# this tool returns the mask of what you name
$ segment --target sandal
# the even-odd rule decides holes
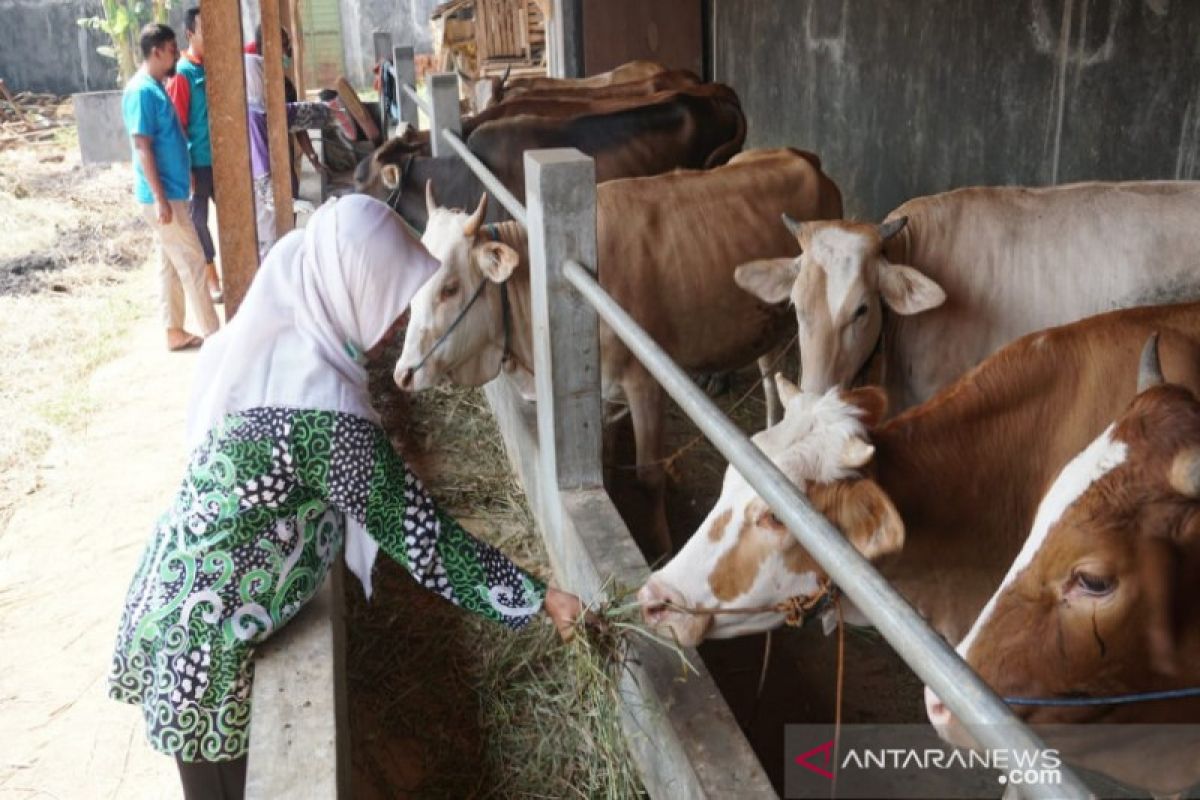
[[[179,345],[173,346],[168,345],[168,350],[172,352],[179,352],[199,348],[203,343],[204,339],[197,335],[192,335]]]

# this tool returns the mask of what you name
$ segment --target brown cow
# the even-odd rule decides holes
[[[723,164],[741,150],[746,131],[745,119],[735,92],[720,84],[706,84],[679,91],[660,92],[635,105],[599,103],[590,114],[565,118],[523,116],[497,120],[475,129],[465,143],[519,200],[524,198],[523,150],[573,146],[596,160],[596,181],[661,174],[676,168],[703,169]],[[401,215],[419,230],[427,223],[423,183],[415,182],[443,159],[428,159],[404,154],[392,168],[386,163],[389,151],[378,151],[355,179],[360,191],[367,191],[381,198],[398,188]],[[448,159],[436,168],[445,181],[437,184],[442,200],[452,207],[471,207],[483,190],[466,164]]]
[[[788,310],[769,307],[735,288],[732,269],[741,261],[794,251],[794,242],[785,231],[771,231],[752,223],[757,215],[787,213],[806,218],[841,215],[841,195],[811,154],[787,149],[745,152],[725,166],[708,171],[679,171],[658,177],[609,181],[596,188],[599,282],[685,370],[714,371],[745,365],[786,341],[792,324]],[[503,223],[481,232],[482,204],[473,216],[431,206],[429,224],[422,241],[443,265],[414,298],[403,352],[395,370],[400,388],[417,391],[444,382],[478,386],[498,376],[502,363],[527,396],[533,398],[530,281],[525,233],[517,223]],[[669,550],[662,494],[662,389],[606,326],[601,326],[602,381],[609,390],[620,389],[628,400],[637,443],[638,475],[656,494],[658,549]],[[512,311],[512,350],[505,355],[499,292],[488,292],[421,367],[416,367],[457,317],[481,281],[506,283]]]
[[[1093,698],[1200,686],[1200,449],[1200,401],[1186,387],[1164,384],[1152,340],[1147,348],[1137,397],[1126,411],[1061,471],[1040,504],[1029,535],[1004,579],[957,650],[1000,695],[1024,698]],[[1174,734],[1169,749],[1138,747],[1137,758],[1112,759],[1115,744],[1128,749],[1130,737],[1109,732],[1109,741],[1070,742],[1070,755],[1103,772],[1164,794],[1178,792],[1200,780],[1200,741]],[[1200,697],[1179,700],[1079,707],[1016,706],[1014,710],[1029,723],[1200,724]],[[970,741],[946,707],[926,689],[928,717],[948,740],[967,745]]]
[[[784,380],[785,420],[753,437],[756,444],[863,553],[877,560],[880,571],[953,644],[962,638],[1012,562],[1027,534],[1039,501],[1055,475],[1125,407],[1136,393],[1133,369],[1144,341],[1152,332],[1161,330],[1164,360],[1183,385],[1200,391],[1200,303],[1116,311],[1022,338],[994,355],[933,399],[868,432],[860,418],[878,419],[886,402],[877,388],[858,389],[847,396],[800,393]],[[760,607],[794,596],[810,596],[827,576],[732,467],[728,468],[722,494],[702,526],[671,562],[653,575],[639,593],[649,621],[666,626],[685,644],[763,630],[779,624],[783,615],[688,615],[671,609],[669,603],[711,610]]]
[[[666,71],[664,66],[655,62],[645,60],[628,62],[606,72],[583,78],[556,78],[541,76],[517,78],[488,78],[480,81],[475,85],[487,87],[481,90],[476,88],[477,107],[481,110],[531,92],[552,92],[559,93],[582,90],[591,90],[621,85],[646,79]]]
[[[791,299],[801,320],[802,389],[813,392],[851,383],[870,358],[874,374],[867,381],[885,386],[894,413],[919,403],[1018,336],[1116,308],[1200,299],[1200,182],[1160,181],[1156,182],[1086,183],[1042,188],[975,187],[909,200],[890,214],[882,229],[894,235],[886,242],[850,224],[801,225],[795,229],[805,255],[739,270],[739,284],[769,302]]]
[[[553,118],[568,118],[597,113],[609,113],[645,104],[647,98],[662,92],[685,89],[701,84],[700,78],[688,70],[671,70],[661,72],[641,80],[592,89],[556,90],[540,90],[523,93],[503,103],[462,119],[461,136],[465,139],[482,125],[501,119],[520,116],[533,116]],[[397,136],[377,148],[377,161],[383,164],[394,163],[404,154],[431,156],[430,131],[407,128]]]

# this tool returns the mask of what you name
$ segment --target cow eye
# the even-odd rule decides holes
[[[867,303],[863,303],[855,311],[853,319],[856,321],[866,316],[869,310]]]
[[[1110,594],[1116,587],[1116,579],[1111,577],[1088,572],[1080,570],[1076,570],[1073,576],[1073,583],[1084,593],[1096,596],[1104,596]]]
[[[459,290],[459,285],[455,281],[444,285],[441,290],[440,295],[442,299],[448,299],[456,295]]]

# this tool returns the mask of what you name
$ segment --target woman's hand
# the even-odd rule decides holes
[[[569,641],[574,635],[574,625],[583,612],[581,601],[575,595],[553,588],[548,588],[544,602],[544,610],[553,622],[561,638],[565,641]]]

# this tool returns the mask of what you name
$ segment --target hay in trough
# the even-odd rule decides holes
[[[464,612],[419,587],[398,565],[381,558],[375,572],[375,599],[366,604],[356,584],[348,587],[348,668],[355,795],[360,797],[457,798],[635,798],[644,794],[620,729],[618,695],[621,628],[609,625],[587,627],[569,643],[562,643],[552,626],[539,621],[516,633]],[[523,494],[510,469],[498,431],[480,390],[438,389],[407,399],[396,393],[385,373],[374,380],[375,400],[389,433],[439,502],[476,535],[496,545],[535,574],[549,578],[548,561]]]

